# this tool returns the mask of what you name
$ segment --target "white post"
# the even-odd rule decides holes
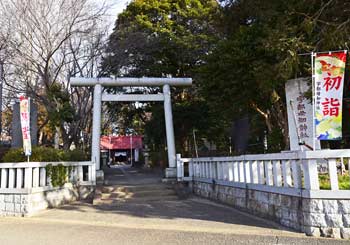
[[[249,164],[250,170],[250,179],[251,183],[257,184],[258,182],[257,167],[258,162],[255,159],[254,161],[250,161],[250,166]]]
[[[238,164],[238,178],[239,180],[237,181],[241,182],[244,182],[244,161],[239,161]]]
[[[192,159],[191,158],[188,164],[190,165],[188,165],[189,167],[189,177],[193,178],[195,170],[194,172],[194,164]]]
[[[43,166],[43,168],[40,168],[40,179],[39,186],[42,187],[46,186],[46,170]]]
[[[33,176],[33,169],[30,167],[26,168],[25,169],[25,178],[24,182],[25,180],[24,187],[27,188],[32,188]]]
[[[39,187],[39,176],[40,178],[39,173],[39,167],[35,167],[34,169],[33,167],[33,187]]]
[[[181,159],[181,154],[176,154],[177,171],[177,180],[180,181],[182,180],[184,176],[183,169],[183,163]]]
[[[222,163],[223,165],[223,179],[227,181],[229,180],[229,167],[230,163],[228,162],[224,162]]]
[[[17,168],[16,177],[16,187],[17,189],[21,189],[23,185],[23,169],[21,168]]]
[[[299,162],[295,160],[291,160],[292,172],[293,180],[293,184],[294,188],[302,188],[301,174],[301,170]]]
[[[304,173],[304,179],[305,189],[308,190],[319,190],[319,184],[317,166],[317,161],[315,160],[304,160],[302,164]]]
[[[228,181],[234,181],[233,170],[233,162],[229,162],[228,165]]]
[[[91,152],[92,162],[95,163],[96,169],[97,170],[101,169],[100,168],[100,143],[101,123],[101,111],[102,87],[99,83],[94,86],[93,105],[93,116],[92,141]]]
[[[336,159],[329,159],[328,162],[328,167],[330,179],[331,186],[331,190],[339,190],[338,180],[337,169],[336,163]]]
[[[215,177],[219,180],[223,179],[222,178],[222,162],[218,161],[216,163],[216,170],[217,176]]]
[[[258,180],[258,184],[264,184],[264,180],[263,176],[264,172],[264,162],[262,161],[258,161],[257,164],[257,170]]]
[[[273,184],[273,179],[272,166],[271,161],[267,160],[269,161],[264,161],[265,169],[265,173],[266,185],[268,185],[272,186]]]
[[[273,163],[273,178],[274,186],[278,186],[278,187],[282,185],[281,170],[280,161],[276,160],[274,160]]]
[[[8,178],[9,176],[8,188],[14,188],[15,186],[15,170],[16,169],[13,168],[9,169],[9,174]]]
[[[7,188],[7,184],[8,174],[7,169],[3,169],[5,168],[1,169],[1,188]]]
[[[282,170],[283,182],[283,186],[286,187],[291,187],[292,185],[291,170],[290,165],[290,161],[288,160],[283,160],[282,163]]]
[[[239,182],[239,162],[235,161],[233,163],[233,178],[234,176],[233,181],[235,182]]]
[[[166,177],[169,178],[175,177],[176,172],[175,167],[176,169],[176,155],[174,135],[173,120],[171,102],[171,95],[170,86],[166,83],[163,87],[164,101],[164,111],[165,117],[166,131],[167,141],[168,159],[168,163],[169,163]]]
[[[244,172],[244,183],[251,183],[250,172],[249,173],[250,169],[250,161],[245,161],[243,162],[244,168],[243,166],[244,170],[243,170]]]
[[[205,163],[204,162],[200,162],[201,173],[200,177],[203,178],[205,178]]]

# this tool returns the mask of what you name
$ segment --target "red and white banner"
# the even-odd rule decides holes
[[[315,117],[316,137],[320,140],[338,140],[342,138],[342,110],[343,90],[346,56],[346,51],[340,52],[332,52],[320,54],[316,54],[315,63],[315,95]]]
[[[29,98],[22,96],[20,98],[20,116],[22,133],[23,141],[23,149],[26,156],[30,156],[32,151],[31,146],[30,127],[30,102]]]

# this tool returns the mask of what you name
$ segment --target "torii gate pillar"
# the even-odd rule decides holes
[[[175,178],[176,176],[176,155],[175,144],[174,135],[173,120],[171,102],[171,97],[170,86],[167,84],[163,86],[164,103],[164,107],[165,121],[167,142],[168,162],[168,167],[166,170],[165,174],[167,178]]]
[[[102,87],[99,83],[94,86],[93,101],[93,116],[92,133],[92,137],[91,154],[92,162],[96,162],[95,163],[96,170],[100,170],[100,147],[101,125],[101,116],[102,94]]]

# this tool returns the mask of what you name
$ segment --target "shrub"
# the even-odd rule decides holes
[[[82,161],[87,160],[88,155],[83,152],[84,151],[78,150],[69,151],[65,152],[65,151],[47,147],[33,147],[32,151],[32,155],[30,157],[30,161],[35,162],[44,162],[67,161]],[[27,161],[27,157],[24,155],[22,147],[16,149],[12,149],[7,152],[2,159],[3,162],[23,162]]]
[[[85,161],[89,160],[89,155],[84,152],[84,151],[77,149],[74,150],[65,152],[64,153],[65,157],[65,161]]]
[[[344,175],[338,175],[338,179],[339,189],[342,190],[349,190],[350,188],[350,177],[348,173]],[[331,189],[331,185],[330,181],[329,174],[320,174],[319,177],[320,184],[320,188],[321,190],[326,189],[324,190],[329,190]]]
[[[48,177],[51,178],[51,183],[53,187],[60,187],[64,185],[64,184],[68,182],[68,177],[71,171],[72,171],[72,167],[68,167],[61,165],[63,164],[59,164],[56,166],[52,166],[52,164],[48,164],[46,167],[46,172]]]
[[[3,156],[2,161],[5,162],[22,162],[26,161],[26,157],[23,152],[23,149],[21,148],[17,148],[15,149],[11,149]]]

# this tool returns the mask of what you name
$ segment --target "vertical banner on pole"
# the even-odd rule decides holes
[[[20,99],[20,116],[22,133],[23,141],[23,149],[26,156],[30,156],[31,154],[31,145],[30,126],[30,105],[29,100],[27,97],[21,96]]]
[[[331,52],[324,54],[316,54],[314,71],[315,73],[315,87],[314,91],[315,103],[315,117],[316,137],[320,140],[338,140],[342,138],[342,105],[343,91],[344,77],[346,58],[346,51],[340,52]]]

